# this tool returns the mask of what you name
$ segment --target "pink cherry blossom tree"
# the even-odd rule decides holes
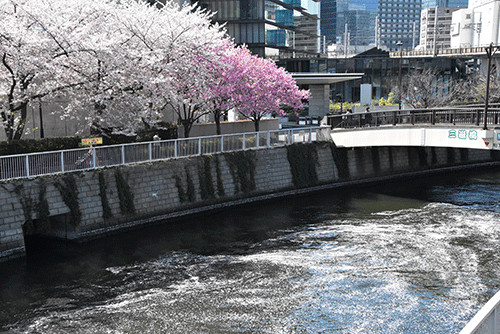
[[[232,108],[236,110],[242,115],[254,122],[255,131],[259,131],[260,120],[267,115],[280,116],[284,114],[283,108],[286,107],[296,111],[302,108],[302,100],[310,98],[308,91],[300,90],[291,76],[283,68],[278,68],[273,61],[261,58],[251,54],[247,47],[234,48],[228,52],[224,60],[224,65],[220,70],[220,79],[211,89],[213,111],[216,121],[223,113]]]

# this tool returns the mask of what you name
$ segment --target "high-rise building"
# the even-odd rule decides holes
[[[293,55],[300,56],[315,56],[319,54],[320,50],[319,22],[320,6],[319,0],[200,0],[199,5],[215,13],[214,21],[225,24],[229,35],[234,38],[236,44],[246,44],[253,53],[263,57],[273,57],[277,56],[288,57]],[[313,40],[305,43],[305,36]]]
[[[425,9],[439,7],[468,7],[468,0],[422,0],[422,9]]]
[[[378,9],[378,35],[379,43],[386,46],[393,51],[399,50],[399,42],[402,42],[402,49],[411,49],[414,45],[418,44],[419,38],[419,27],[422,0],[379,0]]]
[[[337,0],[321,0],[320,19],[320,27],[321,35],[325,37],[327,43],[335,43],[337,35]]]

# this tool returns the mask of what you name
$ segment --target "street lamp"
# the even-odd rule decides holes
[[[491,44],[487,47],[485,47],[485,49],[488,59],[486,85],[485,103],[484,112],[484,124],[483,129],[487,131],[487,117],[489,98],[490,75],[491,73],[491,61],[493,56],[500,48],[500,46],[493,46],[493,43],[489,43]]]

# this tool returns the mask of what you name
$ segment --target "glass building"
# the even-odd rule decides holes
[[[468,7],[468,0],[422,0],[422,9],[425,9],[439,7]]]
[[[201,0],[199,5],[216,13],[213,20],[226,24],[228,34],[235,39],[236,44],[247,44],[250,50],[255,54],[262,57],[290,57],[294,55],[305,57],[318,55],[320,51],[319,21],[320,5],[319,0],[227,0]]]
[[[348,45],[366,45],[375,42],[375,28],[378,4],[378,0],[323,0],[321,3],[321,34],[325,36],[328,43],[332,43],[343,44],[347,39]],[[346,32],[346,24],[347,26],[347,35]]]

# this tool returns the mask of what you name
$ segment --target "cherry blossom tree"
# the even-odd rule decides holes
[[[220,100],[220,109],[232,107],[245,117],[253,121],[255,127],[255,131],[259,131],[260,120],[266,116],[280,116],[284,115],[283,109],[285,106],[295,111],[302,109],[302,100],[309,98],[309,92],[299,89],[291,75],[282,68],[277,67],[273,61],[252,55],[246,47],[238,48],[236,53],[229,57],[230,68],[225,73],[226,81],[230,83],[227,87],[223,87],[221,95],[227,97],[228,101],[224,98]]]
[[[103,12],[107,12],[104,7],[109,6],[104,2],[96,2],[94,7],[79,1],[68,2],[63,0],[42,1],[12,0],[0,0],[0,117],[9,141],[20,139],[25,128],[27,107],[30,102],[48,96],[60,93],[70,88],[75,88],[95,80],[95,78],[86,74],[84,69],[91,63],[91,49],[87,42],[93,43],[91,33],[99,30]]]
[[[236,47],[230,43],[223,46],[226,50],[222,59],[217,78],[210,88],[210,105],[217,127],[217,133],[220,134],[220,119],[228,110],[233,109],[254,122],[255,130],[259,131],[260,120],[267,115],[284,115],[282,108],[286,106],[296,111],[302,108],[302,100],[310,98],[308,91],[300,90],[291,76],[283,68],[278,68],[274,62],[252,55],[246,46]]]
[[[131,134],[142,124],[157,120],[165,110],[166,102],[183,100],[186,94],[179,89],[179,82],[187,82],[196,77],[196,85],[201,81],[207,68],[191,61],[195,58],[208,60],[214,57],[215,46],[223,41],[224,31],[217,25],[212,24],[211,15],[193,6],[180,7],[174,1],[163,5],[151,6],[145,2],[132,0],[111,1],[59,0],[0,0],[0,113],[8,140],[20,139],[26,123],[26,109],[30,101],[63,93],[70,103],[61,116],[84,118],[87,124],[111,126]]]

